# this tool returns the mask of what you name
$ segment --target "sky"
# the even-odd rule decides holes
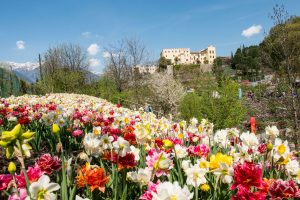
[[[228,56],[243,44],[246,46],[260,43],[268,32],[273,23],[269,17],[275,4],[283,4],[290,15],[300,15],[300,0],[175,0],[66,0],[2,0],[0,4],[0,61],[27,62],[37,62],[38,54],[43,54],[49,47],[54,47],[62,43],[70,43],[79,44],[86,52],[91,65],[91,71],[101,72],[105,66],[105,48],[125,38],[138,38],[145,44],[151,60],[158,60],[160,51],[164,48],[190,48],[194,51],[203,49],[210,45],[214,45],[217,50],[217,56]]]

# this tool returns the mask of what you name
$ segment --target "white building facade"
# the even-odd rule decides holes
[[[210,45],[205,49],[198,51],[191,51],[190,48],[179,48],[163,49],[160,55],[161,57],[165,57],[166,59],[170,60],[172,64],[213,64],[214,61],[216,57],[216,49],[214,46]]]
[[[135,70],[141,74],[148,74],[146,73],[152,74],[156,73],[158,70],[158,66],[152,65],[138,65],[132,69]]]

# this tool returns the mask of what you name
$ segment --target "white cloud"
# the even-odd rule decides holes
[[[95,55],[99,52],[99,48],[101,48],[95,43],[91,44],[87,49],[88,53],[91,55]]]
[[[246,37],[247,38],[253,37],[252,36],[260,33],[262,29],[262,26],[260,25],[252,25],[252,26],[242,31],[242,36]]]
[[[25,49],[25,42],[21,40],[20,40],[16,42],[17,49],[21,50],[24,49]]]
[[[103,51],[102,57],[107,58],[111,57],[110,56],[110,53],[106,51],[104,53]]]
[[[95,58],[91,58],[90,60],[89,58],[89,63],[91,67],[96,67],[100,65],[100,60]]]
[[[91,36],[91,32],[84,32],[83,31],[82,36],[87,38]]]

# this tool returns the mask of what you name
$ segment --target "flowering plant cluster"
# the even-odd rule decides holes
[[[60,199],[64,200],[77,199],[131,199],[152,200],[227,199],[295,199],[300,198],[299,186],[300,182],[300,166],[297,159],[298,153],[289,148],[287,141],[280,140],[279,130],[274,126],[266,126],[265,133],[257,134],[232,128],[220,130],[214,130],[214,125],[205,119],[199,121],[194,118],[189,121],[174,122],[163,117],[159,119],[153,114],[140,111],[133,111],[97,98],[84,95],[66,94],[52,94],[44,96],[30,96],[12,97],[0,100],[0,151],[7,160],[7,169],[0,171],[0,191],[5,198],[12,200],[36,199],[43,200]]]

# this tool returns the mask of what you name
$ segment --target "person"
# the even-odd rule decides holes
[[[148,105],[148,112],[153,112],[153,109],[151,105]]]
[[[248,93],[248,98],[251,98],[253,101],[254,94],[252,90],[251,89]]]

